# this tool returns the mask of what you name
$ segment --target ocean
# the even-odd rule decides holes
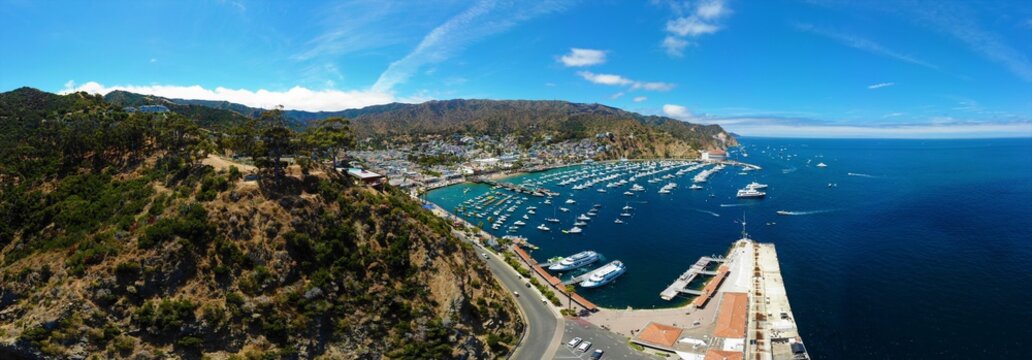
[[[532,253],[540,261],[589,249],[599,251],[606,262],[617,259],[627,264],[627,273],[605,287],[577,291],[600,306],[616,308],[656,308],[682,305],[688,299],[661,300],[658,293],[701,256],[725,253],[731,242],[741,237],[743,217],[751,239],[776,244],[787,292],[801,333],[814,359],[916,359],[1023,358],[1032,320],[1032,176],[1032,139],[924,140],[790,139],[742,138],[743,146],[730,152],[733,159],[761,166],[764,170],[740,173],[738,168],[728,168],[712,176],[701,191],[688,190],[693,173],[655,184],[637,181],[648,189],[631,198],[622,194],[629,186],[598,193],[595,188],[579,191],[553,184],[547,186],[563,194],[552,201],[571,212],[554,214],[563,222],[546,233],[533,228],[552,215],[553,208],[540,204],[541,198],[530,197],[510,219],[510,224],[524,214],[523,206],[538,205],[538,213],[517,233],[542,248]],[[457,185],[429,192],[426,199],[451,211],[465,199],[490,191],[486,185]],[[558,229],[571,227],[573,218],[597,203],[603,206],[581,235],[562,234]],[[736,199],[735,191],[754,180],[770,185],[765,200]],[[558,169],[505,179],[515,183],[568,169]],[[622,225],[613,222],[626,204],[635,208]],[[657,194],[658,188],[672,180],[680,186],[670,194]],[[572,194],[577,204],[562,204]],[[777,215],[779,210],[792,212],[791,216]],[[492,233],[503,236],[505,227]]]

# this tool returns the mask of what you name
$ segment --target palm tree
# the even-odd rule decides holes
[[[575,289],[574,285],[570,284],[566,284],[568,285],[565,285],[565,290],[568,296],[568,308],[572,309],[572,293],[573,295]]]

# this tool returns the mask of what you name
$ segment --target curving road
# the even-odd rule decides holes
[[[527,318],[527,332],[522,344],[516,349],[513,359],[545,359],[551,356],[558,344],[553,344],[556,338],[557,330],[561,326],[559,316],[551,309],[549,305],[543,302],[541,294],[535,289],[526,287],[527,280],[521,277],[501,259],[488,251],[490,258],[486,261],[489,268],[495,276],[509,292],[516,291],[521,295],[515,299]]]

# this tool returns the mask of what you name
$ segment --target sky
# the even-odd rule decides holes
[[[596,1],[551,0],[319,1],[186,0],[180,1],[54,1],[0,0],[0,92],[26,86],[57,93],[80,91],[103,93],[119,89],[174,98],[225,100],[257,107],[328,111],[379,104],[462,98],[562,100],[600,104],[697,123],[718,124],[741,135],[796,137],[862,137],[943,138],[1032,136],[1032,1],[919,0],[871,1],[808,0]]]

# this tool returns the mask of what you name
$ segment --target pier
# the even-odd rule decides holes
[[[722,258],[707,257],[703,256],[695,263],[660,294],[661,298],[668,301],[671,300],[679,294],[682,293],[699,296],[703,296],[705,292],[686,288],[695,278],[701,275],[709,275],[713,276],[718,275],[718,272],[705,270],[710,262],[718,262],[722,263],[726,260]]]
[[[540,197],[551,196],[558,196],[559,194],[544,188],[529,188],[521,185],[503,182],[482,178],[474,178],[473,182],[485,184],[492,186],[496,186],[504,188],[514,192],[529,194]]]

